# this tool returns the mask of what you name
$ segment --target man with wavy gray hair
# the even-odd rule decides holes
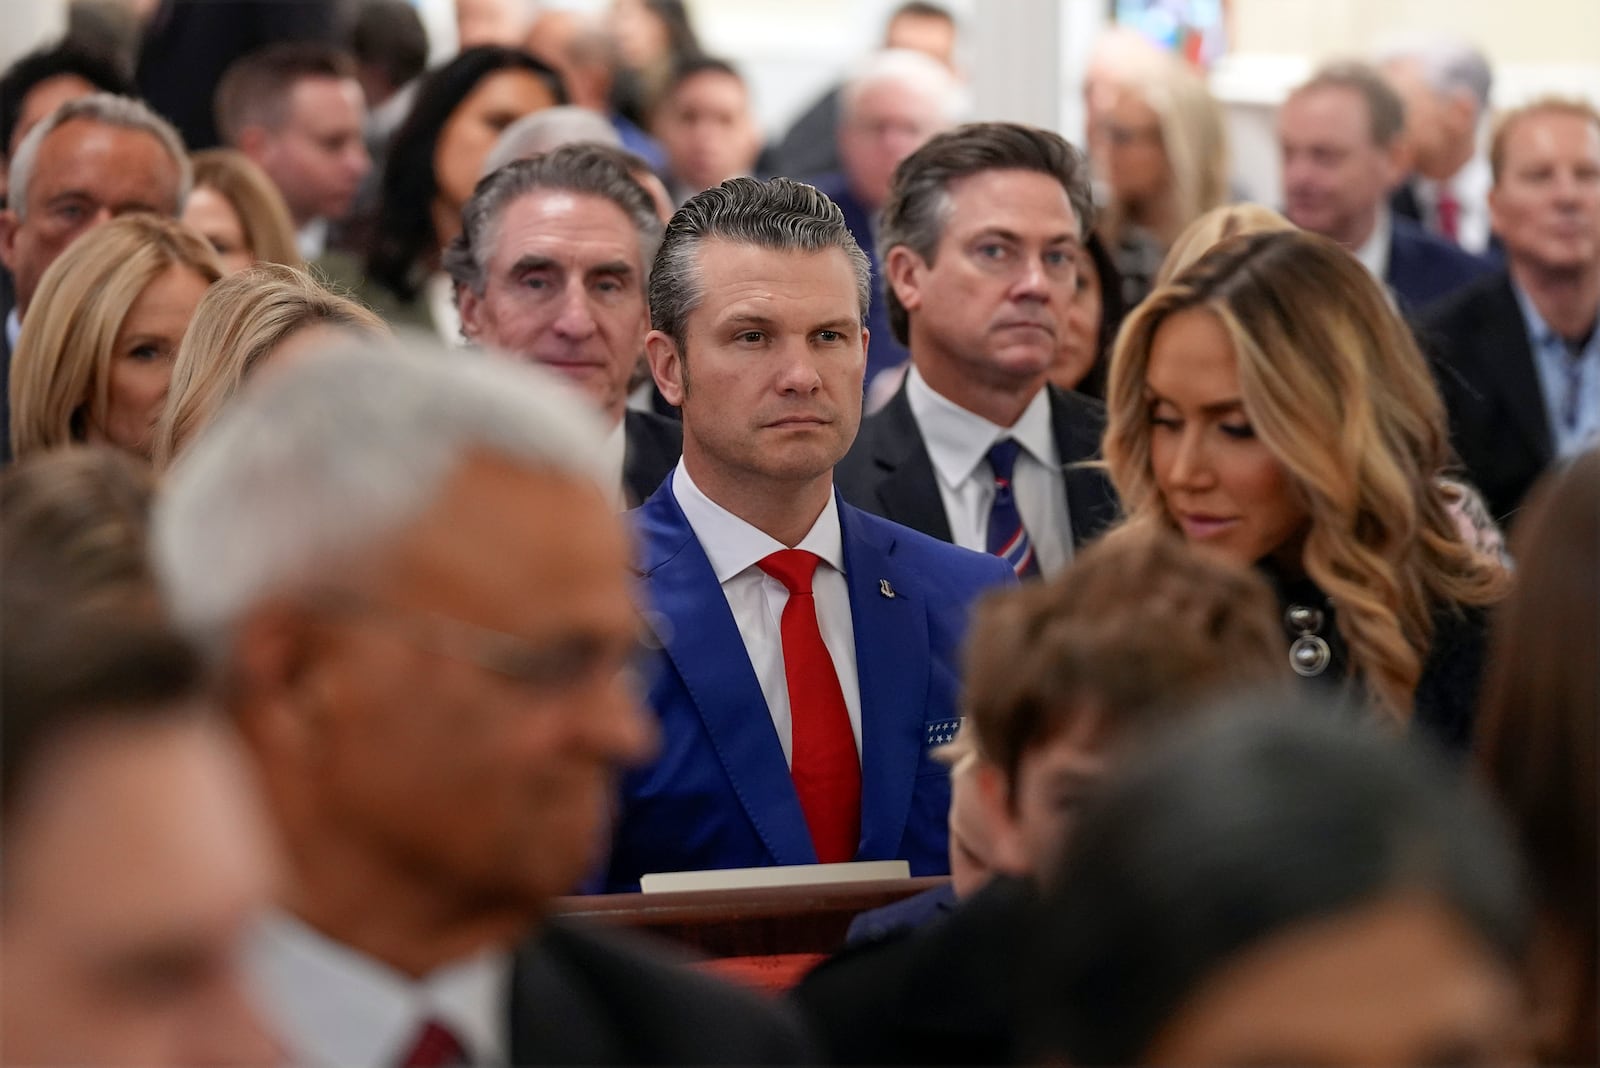
[[[658,487],[680,455],[682,434],[674,420],[626,408],[629,380],[642,352],[648,323],[645,296],[648,266],[661,237],[661,224],[650,195],[629,172],[626,153],[603,144],[574,144],[502,166],[481,182],[463,210],[463,230],[445,253],[445,266],[453,280],[464,334],[487,350],[552,370],[583,390],[601,415],[607,429],[603,452],[618,506],[640,503]]]
[[[140,210],[177,218],[192,182],[192,172],[184,144],[172,125],[135,99],[98,92],[66,102],[24,136],[11,161],[7,207],[0,215],[0,259],[14,277],[16,306],[6,315],[0,359],[0,382],[9,376],[10,359],[26,312],[44,272],[67,247],[86,232],[117,215]],[[9,407],[0,390],[0,458],[10,459]]]
[[[787,1028],[751,1002],[622,944],[543,919],[554,897],[569,892],[597,858],[617,767],[647,757],[654,742],[631,679],[640,626],[632,600],[628,540],[602,488],[601,430],[576,393],[534,370],[394,342],[321,353],[246,390],[171,469],[153,517],[155,561],[172,616],[217,658],[231,712],[251,751],[292,862],[283,909],[264,930],[254,966],[291,1063],[357,1065],[772,1062],[794,1054]]]
[[[633,889],[647,873],[900,859],[917,875],[946,873],[948,772],[931,754],[956,730],[956,659],[969,605],[983,591],[1010,579],[1003,563],[945,545],[847,506],[834,492],[832,471],[857,434],[867,345],[868,265],[836,206],[813,187],[783,179],[734,178],[691,198],[672,218],[652,269],[647,352],[658,388],[683,414],[684,451],[672,475],[635,515],[642,579],[668,636],[648,693],[664,745],[656,762],[627,775],[606,885],[613,890]]]

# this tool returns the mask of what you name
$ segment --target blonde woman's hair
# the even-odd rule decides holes
[[[359,303],[333,293],[304,271],[274,263],[259,263],[218,282],[201,301],[176,356],[169,391],[153,437],[153,461],[163,469],[234,394],[259,362],[290,335],[308,326],[324,324],[371,336],[385,336],[388,332],[381,319]]]
[[[1136,79],[1123,81],[1121,91],[1136,93],[1156,114],[1171,177],[1167,194],[1172,202],[1165,231],[1154,235],[1164,247],[1201,215],[1227,201],[1229,192],[1229,155],[1223,111],[1202,77],[1177,56],[1166,56]],[[1113,201],[1106,206],[1104,232],[1114,237],[1130,222],[1126,206]]]
[[[176,220],[138,212],[114,219],[80,237],[46,270],[23,323],[12,362],[9,383],[12,447],[16,459],[84,439],[88,423],[104,415],[109,399],[109,372],[117,338],[130,307],[152,281],[173,267],[185,267],[211,283],[221,278],[221,267],[208,241]]]
[[[1146,378],[1153,338],[1170,316],[1188,309],[1212,312],[1233,341],[1243,404],[1257,435],[1286,469],[1311,517],[1301,561],[1308,576],[1338,605],[1337,625],[1374,708],[1406,722],[1433,633],[1433,612],[1441,607],[1484,606],[1501,598],[1508,580],[1502,567],[1464,544],[1439,477],[1450,456],[1444,408],[1412,336],[1363,266],[1333,241],[1294,230],[1246,235],[1226,240],[1145,301],[1126,321],[1116,344],[1109,376],[1105,459],[1130,522],[1171,525],[1153,476]]]
[[[1165,285],[1215,246],[1228,238],[1243,234],[1295,230],[1295,224],[1271,208],[1251,202],[1218,207],[1204,213],[1185,228],[1169,249],[1154,279],[1155,287]]]
[[[196,152],[191,156],[194,172],[194,188],[211,188],[228,202],[240,219],[245,242],[255,260],[281,264],[297,268],[305,265],[299,252],[291,216],[280,192],[264,171],[246,156],[236,150],[219,148]]]

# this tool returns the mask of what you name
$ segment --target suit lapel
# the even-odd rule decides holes
[[[667,653],[710,738],[712,746],[747,815],[770,854],[777,865],[816,863],[814,848],[770,714],[736,624],[709,561],[672,494],[670,477],[637,513],[644,577],[653,607],[668,620]]]
[[[1478,356],[1509,410],[1515,425],[1539,457],[1549,460],[1552,451],[1550,426],[1533,353],[1528,338],[1528,326],[1508,277],[1504,284],[1496,287],[1487,295],[1481,314],[1486,329],[1478,333]]]
[[[1053,386],[1047,386],[1053,432],[1060,458],[1074,546],[1082,547],[1115,521],[1117,506],[1102,470],[1079,465],[1099,458],[1100,438],[1105,423],[1089,403],[1076,403],[1074,398]]]
[[[859,682],[862,729],[862,829],[858,856],[887,857],[897,856],[907,821],[920,755],[926,743],[924,722],[930,669],[927,611],[918,578],[901,569],[894,560],[895,536],[881,528],[869,529],[861,512],[840,500],[839,506]]]
[[[934,469],[903,386],[880,414],[879,430],[874,443],[873,462],[884,474],[875,489],[887,518],[947,542],[953,540]]]

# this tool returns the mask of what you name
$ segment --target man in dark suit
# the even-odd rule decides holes
[[[648,323],[645,290],[650,262],[663,230],[649,195],[612,152],[600,146],[574,145],[505,166],[481,183],[463,211],[463,231],[446,254],[465,334],[489,350],[549,368],[567,377],[593,399],[609,430],[604,455],[615,473],[618,508],[636,505],[651,495],[678,461],[683,436],[675,420],[626,408],[628,381],[643,348]]]
[[[217,656],[227,695],[291,860],[280,911],[264,925],[251,962],[270,1018],[295,1064],[396,1065],[789,1061],[803,1056],[796,1031],[753,998],[683,972],[626,941],[543,920],[554,897],[570,891],[595,859],[619,767],[649,756],[656,736],[632,683],[639,628],[632,595],[631,544],[610,502],[599,427],[579,395],[542,371],[392,341],[327,352],[283,370],[228,410],[164,483],[153,523],[164,593],[173,618]]]
[[[1427,312],[1419,326],[1419,337],[1435,353],[1439,386],[1450,415],[1452,442],[1467,471],[1497,518],[1510,519],[1535,480],[1552,461],[1572,456],[1600,440],[1600,154],[1600,117],[1592,106],[1576,101],[1548,100],[1509,113],[1496,131],[1491,152],[1494,180],[1489,201],[1493,226],[1505,245],[1508,267]]]
[[[652,666],[648,701],[660,725],[662,749],[654,763],[627,775],[605,886],[621,891],[654,872],[904,858],[915,875],[947,873],[948,775],[932,754],[956,729],[957,657],[969,605],[983,590],[1010,580],[1009,568],[991,558],[958,550],[843,504],[834,491],[832,473],[859,425],[869,278],[867,263],[835,205],[809,185],[739,178],[693,197],[674,216],[652,272],[648,354],[658,387],[683,412],[684,458],[662,488],[634,514],[644,589],[663,623],[664,649]]]
[[[1416,310],[1456,291],[1492,270],[1492,265],[1423,230],[1415,221],[1392,215],[1387,203],[1390,190],[1402,179],[1404,111],[1400,98],[1376,69],[1361,63],[1344,62],[1326,66],[1288,96],[1279,114],[1285,213],[1296,225],[1339,242],[1390,288],[1404,310]]]
[[[880,229],[889,316],[898,337],[910,347],[912,367],[904,387],[884,409],[870,418],[836,474],[841,491],[851,503],[945,541],[1007,557],[1020,577],[1054,573],[1115,517],[1114,497],[1103,474],[1078,466],[1096,457],[1105,415],[1097,402],[1047,383],[1076,283],[1075,255],[1092,208],[1084,157],[1056,134],[1012,123],[971,124],[937,136],[906,159],[897,170]]]
[[[902,50],[876,54],[845,84],[840,99],[839,150],[842,166],[840,172],[819,176],[813,183],[839,206],[853,235],[868,257],[873,270],[873,294],[867,322],[870,337],[866,380],[869,384],[877,374],[903,363],[908,353],[890,328],[881,266],[876,255],[877,219],[887,198],[893,173],[900,161],[935,134],[959,121],[966,105],[963,88],[947,68],[921,53]]]

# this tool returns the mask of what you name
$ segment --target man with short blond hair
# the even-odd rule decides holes
[[[1439,382],[1450,416],[1453,445],[1497,519],[1512,517],[1530,486],[1550,463],[1570,457],[1600,442],[1600,165],[1600,111],[1587,101],[1547,97],[1506,114],[1495,130],[1489,156],[1495,180],[1488,199],[1493,225],[1506,250],[1506,268],[1431,311],[1419,331],[1443,361]]]

